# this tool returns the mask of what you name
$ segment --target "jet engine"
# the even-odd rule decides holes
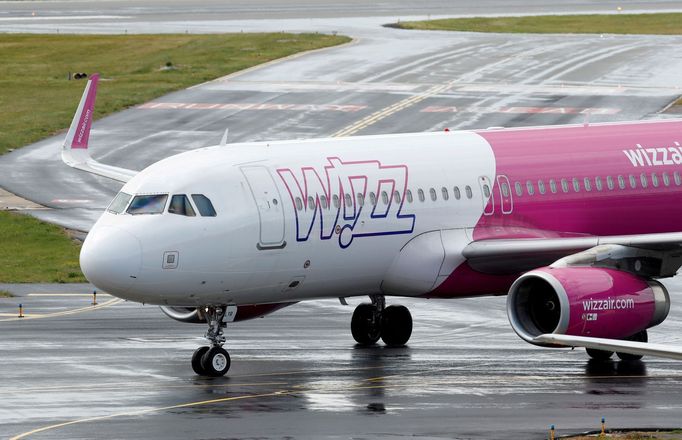
[[[613,269],[594,267],[544,267],[526,273],[517,279],[510,288],[507,303],[508,317],[515,332],[526,341],[538,345],[548,345],[532,341],[535,337],[544,334],[556,334],[615,339],[624,339],[641,331],[662,323],[667,317],[670,307],[669,295],[665,287],[656,281],[642,278],[633,274]]]
[[[233,322],[242,321],[264,316],[295,303],[278,303],[274,304],[245,305],[235,306],[231,306],[232,310],[227,310],[226,316],[225,320]],[[162,312],[171,318],[181,322],[190,323],[196,323],[205,324],[206,320],[200,308],[193,307],[161,306]]]

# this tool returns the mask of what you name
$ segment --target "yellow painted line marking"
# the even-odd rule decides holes
[[[92,298],[93,294],[91,293],[30,293],[26,296],[33,297],[87,297]],[[104,293],[99,293],[98,291],[97,295],[98,297],[105,296],[111,296],[110,294]]]
[[[391,115],[403,110],[439,93],[449,90],[455,83],[453,80],[445,84],[434,86],[423,92],[395,103],[368,116],[342,129],[331,135],[333,137],[338,137],[349,136]]]
[[[137,411],[132,411],[112,414],[110,415],[93,417],[74,420],[67,422],[51,425],[25,432],[16,436],[10,438],[10,440],[19,440],[35,434],[64,427],[73,425],[105,420],[121,417],[130,417],[143,415],[156,412],[166,411],[174,409],[202,406],[226,402],[258,398],[280,396],[292,393],[285,390],[281,390],[275,392],[262,394],[246,395],[185,403],[163,407],[153,408]]]
[[[26,314],[24,318],[18,318],[15,314],[15,318],[10,318],[0,319],[0,322],[25,320],[36,319],[48,318],[68,315],[81,313],[104,308],[115,305],[124,301],[121,299],[115,298],[105,302],[92,307],[92,305],[80,308],[58,312],[41,314],[40,315],[32,314]]]

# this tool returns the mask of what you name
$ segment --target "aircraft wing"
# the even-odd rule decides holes
[[[74,168],[122,182],[127,182],[139,172],[136,171],[103,164],[91,158],[88,149],[88,145],[94,110],[99,74],[93,74],[89,79],[61,150],[62,160],[68,165]]]
[[[678,360],[682,360],[682,348],[672,347],[660,344],[654,344],[646,342],[640,342],[599,338],[576,336],[553,334],[544,334],[534,338],[532,342],[542,344],[552,344],[570,347],[582,347],[607,351],[628,353],[638,355],[650,355]]]
[[[646,275],[657,277],[673,276],[682,264],[682,232],[612,236],[589,236],[558,238],[490,239],[475,241],[466,246],[463,251],[463,255],[473,269],[488,273],[517,273],[548,265],[596,265],[609,266],[608,262],[628,258],[644,258],[658,266],[654,272]]]

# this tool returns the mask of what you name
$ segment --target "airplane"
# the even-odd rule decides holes
[[[176,154],[139,171],[99,163],[89,155],[88,145],[99,75],[90,77],[61,150],[63,161],[72,167],[125,183],[85,238],[79,259],[84,274],[96,287],[126,300],[157,305],[170,317],[183,322],[206,323],[208,344],[195,350],[190,364],[198,375],[217,377],[226,374],[231,364],[224,334],[226,324],[262,316],[304,300],[366,296],[370,299],[354,308],[350,331],[357,344],[370,346],[381,340],[388,346],[403,346],[410,340],[413,324],[409,309],[399,304],[386,305],[386,297],[451,298],[507,294],[507,312],[512,329],[528,343],[546,347],[585,347],[590,358],[607,360],[616,352],[621,359],[634,360],[648,354],[682,360],[682,349],[647,342],[647,330],[665,321],[670,309],[670,295],[658,279],[674,276],[682,263],[682,120],[454,131],[269,142],[227,144],[225,135],[219,145]]]

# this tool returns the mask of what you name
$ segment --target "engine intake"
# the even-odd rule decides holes
[[[528,342],[535,343],[532,339],[541,334],[560,334],[617,339],[626,338],[642,330],[658,325],[666,319],[670,308],[669,292],[659,282],[645,279],[629,273],[613,269],[590,267],[565,267],[559,268],[545,267],[528,272],[517,279],[510,288],[507,303],[507,312],[512,327],[519,336]]]

